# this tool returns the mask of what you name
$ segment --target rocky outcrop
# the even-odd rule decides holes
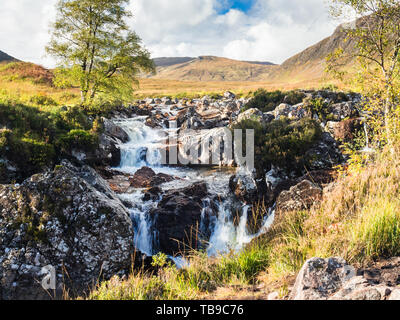
[[[211,217],[207,215],[202,217],[203,207],[203,201],[210,196],[205,183],[199,183],[182,189],[167,191],[163,196],[156,209],[152,210],[150,213],[157,236],[155,247],[159,249],[160,251],[171,255],[180,253],[189,250],[199,248],[200,242],[200,238],[206,236],[201,234],[201,224],[206,226],[205,230],[209,230],[209,226]]]
[[[323,192],[320,187],[307,180],[304,180],[295,186],[291,187],[289,191],[283,191],[279,196],[276,203],[276,208],[278,213],[282,213],[288,211],[298,211],[308,209],[315,203],[321,200]]]
[[[399,283],[400,265],[400,258],[393,258],[385,261],[379,262],[373,267],[358,270],[340,258],[330,258],[326,259],[316,258],[312,258],[305,263],[298,275],[294,286],[289,297],[292,300],[400,300],[400,290],[396,288]]]
[[[44,276],[43,268],[49,266],[55,270],[56,290],[48,292],[61,299],[64,286],[71,295],[87,290],[100,279],[106,279],[129,270],[131,266],[131,256],[134,251],[132,224],[128,212],[103,179],[92,169],[88,167],[77,168],[65,161],[53,171],[33,176],[19,186],[4,185],[0,187],[0,299],[47,299],[51,296],[40,286]]]

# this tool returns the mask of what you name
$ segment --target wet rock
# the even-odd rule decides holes
[[[338,258],[320,259],[322,258],[312,258],[305,263],[298,275],[294,286],[290,296],[290,300],[326,300],[341,289],[344,283],[354,277],[356,273],[354,267],[348,265],[344,259]]]
[[[156,209],[153,209],[150,213],[152,217],[154,228],[158,236],[156,242],[155,247],[161,251],[170,255],[178,254],[185,251],[198,248],[201,244],[200,239],[201,238],[200,227],[202,223],[208,225],[210,222],[210,216],[205,216],[202,220],[203,202],[204,199],[210,197],[205,183],[200,183],[181,189],[168,191],[163,197]]]
[[[237,199],[243,202],[248,203],[253,203],[257,201],[262,199],[265,195],[267,190],[267,186],[264,179],[258,179],[256,172],[250,172],[243,170],[239,170],[236,174],[231,177],[229,183],[230,190],[233,192]]]
[[[321,200],[323,192],[322,189],[311,182],[307,180],[305,180],[295,186],[291,187],[289,191],[283,191],[279,196],[277,200],[276,206],[277,212],[298,211],[308,209],[315,203]]]
[[[160,174],[156,174],[153,169],[152,169],[148,167],[143,167],[136,172],[133,177],[129,179],[130,183],[130,186],[134,188],[149,188],[153,187],[158,186],[164,183],[173,181],[175,178],[169,175],[161,173]]]
[[[72,294],[81,293],[102,278],[108,279],[117,274],[122,274],[131,268],[131,255],[134,249],[132,225],[128,212],[106,182],[89,167],[77,168],[65,161],[52,172],[36,175],[27,180],[21,186],[0,186],[0,299],[50,299],[48,294],[40,285],[44,275],[41,268],[48,266],[54,267],[56,274],[56,298],[61,298],[63,286]]]
[[[110,137],[118,139],[121,143],[125,143],[129,141],[129,137],[127,133],[120,127],[110,120],[106,119],[107,118],[102,118],[102,120],[104,128],[104,133]]]

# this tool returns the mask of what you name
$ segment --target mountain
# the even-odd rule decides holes
[[[202,56],[197,58],[160,58],[154,59],[157,67],[157,74],[151,78],[178,80],[214,81],[243,81],[256,79],[262,75],[269,75],[276,66],[268,62],[247,62],[212,56]]]
[[[5,62],[16,61],[18,60],[5,53],[1,51],[0,52],[0,63]]]
[[[346,36],[343,30],[344,25],[340,25],[332,35],[288,59],[282,65],[275,65],[269,62],[247,61],[239,61],[231,59],[209,56],[203,56],[196,58],[187,57],[177,58],[158,58],[154,59],[157,67],[157,75],[147,77],[174,80],[209,81],[251,81],[294,82],[319,80],[326,76],[324,71],[325,67],[326,57],[340,47],[344,49],[346,53],[350,53],[354,51],[355,45],[354,41],[346,41]],[[347,61],[347,68],[355,62],[351,59]],[[361,24],[361,19],[356,22]]]

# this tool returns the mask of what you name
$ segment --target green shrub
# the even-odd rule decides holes
[[[304,166],[307,167],[313,159],[306,156],[306,151],[310,149],[320,138],[322,134],[322,130],[320,126],[316,121],[308,119],[304,119],[294,122],[286,118],[273,121],[267,125],[263,125],[256,121],[252,120],[245,120],[233,127],[233,129],[255,129],[255,161],[256,167],[260,172],[273,165],[290,170],[296,169],[300,172],[304,171]]]
[[[98,141],[98,136],[88,131],[83,130],[79,129],[75,129],[64,135],[58,140],[58,144],[63,151],[68,153],[75,149],[86,151],[90,151],[94,150],[96,146]]]
[[[40,93],[35,95],[30,98],[29,102],[40,106],[57,106],[58,104],[53,98],[46,95],[47,94],[42,94]]]
[[[297,91],[291,91],[287,93],[284,99],[284,102],[291,105],[296,105],[302,102],[306,96],[303,92]]]
[[[269,92],[264,89],[258,89],[254,94],[252,99],[248,102],[244,108],[244,111],[253,108],[257,108],[262,111],[265,112],[273,111],[279,104],[283,102],[285,95],[282,91],[277,91]]]
[[[326,120],[328,118],[329,114],[329,104],[325,102],[326,101],[322,98],[317,98],[313,99],[306,99],[304,107],[311,113],[312,117],[316,116],[320,119],[322,120]]]

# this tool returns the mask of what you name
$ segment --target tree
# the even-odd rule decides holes
[[[149,72],[154,71],[154,66],[148,51],[141,46],[141,39],[128,27],[126,19],[133,15],[125,9],[130,0],[59,0],[57,7],[58,13],[56,21],[52,26],[52,39],[46,48],[47,52],[56,58],[59,65],[55,72],[56,76],[55,83],[60,86],[73,85],[80,87],[82,105],[86,106],[92,104],[96,96],[100,95],[111,97],[115,100],[127,100],[131,98],[133,93],[133,84],[137,82],[137,74],[142,71]]]
[[[360,64],[360,77],[365,93],[370,100],[370,110],[372,115],[383,114],[384,118],[385,138],[386,142],[392,143],[392,136],[397,133],[398,121],[393,119],[397,114],[396,101],[397,100],[400,57],[400,4],[398,0],[332,0],[332,15],[336,17],[344,17],[351,12],[353,16],[359,17],[356,22],[343,29],[346,34],[346,40],[354,43],[354,50],[349,50],[345,53],[341,47],[328,57],[328,71],[336,72],[336,75],[343,76],[343,70],[339,67],[346,61],[356,57]]]

